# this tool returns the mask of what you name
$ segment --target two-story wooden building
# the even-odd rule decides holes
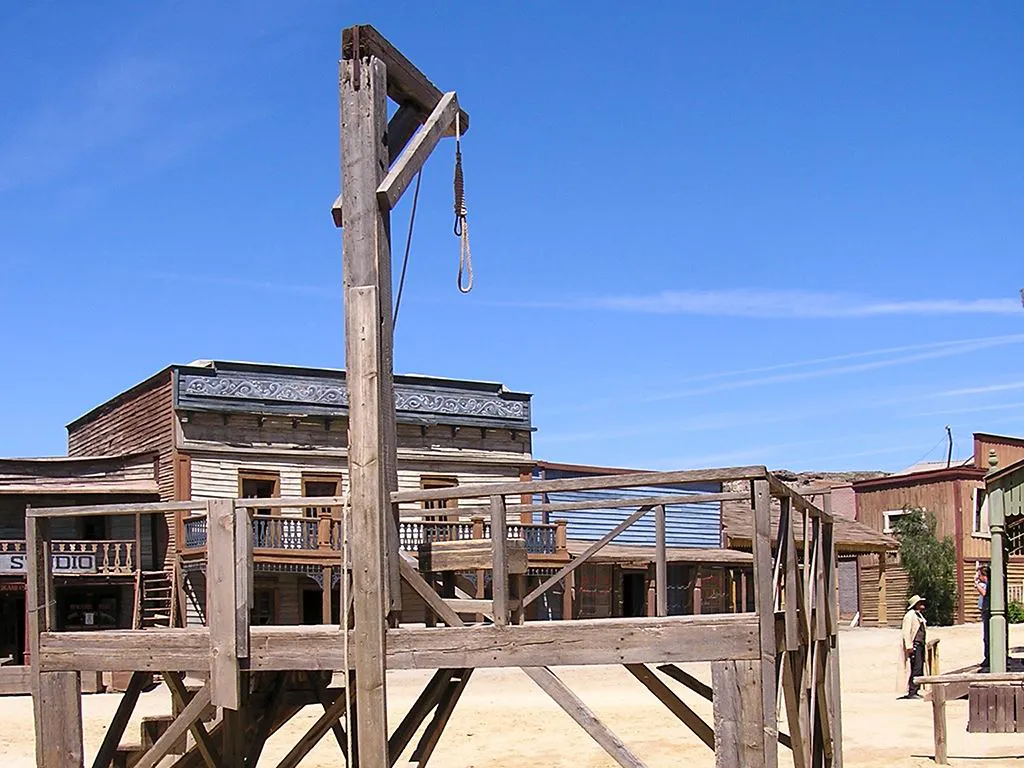
[[[27,617],[25,518],[29,506],[71,506],[80,504],[145,502],[158,500],[155,454],[142,453],[115,457],[0,459],[0,694],[28,692],[27,667],[29,660],[25,636]],[[135,514],[59,519],[53,523],[51,556],[55,590],[55,619],[60,629],[91,630],[141,627],[146,603],[141,596],[145,577],[161,568],[156,558],[158,521],[151,515]]]
[[[70,455],[155,452],[160,499],[177,500],[252,497],[340,496],[347,492],[347,391],[344,371],[204,360],[188,365],[173,365],[88,412],[67,427]],[[398,480],[400,489],[428,488],[529,477],[533,465],[530,396],[494,383],[399,375],[395,377],[398,436]],[[318,623],[337,614],[340,540],[335,509],[276,508],[257,513],[253,524],[257,623]],[[180,512],[169,515],[157,525],[155,555],[162,568],[176,575],[178,621],[202,622],[204,613],[206,524],[204,516]],[[402,547],[414,554],[424,538],[467,538],[483,534],[483,524],[474,526],[472,509],[404,510],[399,532]],[[516,531],[530,543],[532,567],[549,569],[569,559],[563,544],[558,552],[555,523]],[[425,619],[419,598],[408,594],[402,618],[412,621]]]
[[[936,516],[938,537],[952,537],[956,551],[957,609],[955,618],[957,623],[980,620],[976,592],[973,585],[976,566],[989,562],[990,552],[987,507],[984,478],[989,468],[989,456],[993,455],[999,466],[1007,466],[1024,458],[1024,438],[975,432],[973,453],[968,459],[915,466],[896,474],[853,483],[858,521],[880,532],[890,533],[894,522],[909,508],[920,508]],[[859,563],[862,622],[869,625],[898,625],[904,613],[908,588],[907,573],[900,567],[897,554],[891,551],[886,557],[862,556]],[[1024,558],[1012,558],[1008,565],[1008,576],[1019,583],[1024,581]]]

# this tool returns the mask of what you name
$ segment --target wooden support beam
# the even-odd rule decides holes
[[[493,612],[495,624],[503,626],[509,622],[509,567],[507,553],[507,530],[505,500],[501,495],[490,496],[492,556],[492,590]]]
[[[211,685],[208,684],[201,688],[166,730],[136,764],[134,768],[155,768],[172,747],[190,728],[195,721],[211,703]]]
[[[399,560],[400,570],[402,578],[421,598],[436,615],[450,627],[464,626],[464,623],[455,610],[449,606],[445,601],[424,578],[403,553]]]
[[[386,65],[387,75],[387,95],[400,105],[409,104],[425,114],[431,112],[442,96],[441,92],[420,70],[373,27],[369,25],[357,25],[344,30],[342,34],[342,59],[376,57]],[[469,115],[464,111],[460,111],[460,120],[463,133],[469,129]]]
[[[282,700],[290,674],[286,672],[272,673],[273,681],[270,689],[263,698],[259,710],[259,716],[253,724],[253,731],[246,754],[244,765],[248,768],[256,768],[267,740],[271,734],[275,720],[279,715]]]
[[[668,616],[668,608],[667,575],[666,512],[664,504],[659,504],[655,509],[656,557],[655,578],[656,616]]]
[[[207,502],[208,528],[207,555],[207,622],[210,633],[210,693],[214,705],[232,710],[239,709],[241,699],[239,654],[245,650],[239,647],[240,636],[247,635],[247,628],[239,627],[238,602],[246,598],[239,595],[236,570],[235,515],[234,505],[232,499],[218,499]],[[248,625],[248,614],[243,617],[244,624]]]
[[[933,734],[934,738],[935,762],[940,765],[948,765],[946,705],[946,692],[944,684],[937,684],[932,687]]]
[[[140,695],[150,677],[149,673],[139,672],[134,672],[113,716],[92,764],[93,768],[109,768],[119,745],[127,725],[134,711]]]
[[[773,571],[770,522],[770,488],[767,480],[754,480],[751,490],[754,538],[753,542],[755,593],[755,605],[757,610],[760,632],[760,661],[755,670],[761,675],[756,688],[762,699],[760,710],[762,717],[762,746],[763,764],[765,768],[776,768],[778,759],[778,728],[776,710],[776,648],[774,602],[774,593],[771,580]],[[746,674],[746,668],[738,668],[738,674]]]
[[[658,670],[680,683],[684,685],[708,701],[713,701],[713,689],[705,683],[673,664],[665,664],[658,667]]]
[[[587,548],[584,552],[562,568],[529,593],[523,600],[523,607],[527,606],[549,589],[582,565],[593,555],[650,511],[650,506],[641,506],[640,508],[599,540]],[[492,524],[492,537],[493,535],[493,522]]]
[[[396,492],[392,493],[392,502],[399,503],[433,500],[438,501],[467,498],[487,498],[493,495],[515,495],[551,493],[561,491],[572,491],[627,488],[641,486],[683,485],[697,483],[749,480],[767,477],[767,469],[763,466],[660,472],[647,472],[549,480],[470,484],[425,490],[421,489]]]
[[[444,730],[448,723],[456,705],[467,685],[472,674],[473,669],[461,669],[454,671],[438,702],[434,717],[426,729],[412,756],[412,761],[417,763],[419,768],[425,768],[437,745]]]
[[[438,573],[458,571],[468,571],[492,568],[495,544],[493,539],[445,541],[421,543],[418,548],[418,560],[419,570],[424,573]],[[528,569],[528,556],[525,539],[509,539],[502,537],[505,549],[506,571],[510,574],[525,574]]]
[[[523,671],[543,690],[604,749],[622,768],[644,768],[643,764],[607,726],[547,667],[524,667]]]
[[[221,768],[222,764],[219,752],[203,722],[201,713],[190,726],[189,729],[196,743],[196,748],[200,754],[207,768]],[[161,675],[171,694],[178,712],[182,711],[192,699],[192,695],[187,690],[179,672],[165,672]]]
[[[80,676],[77,672],[42,672],[37,675],[36,687],[33,694],[36,702],[37,764],[38,768],[82,768],[84,760]]]
[[[437,671],[425,687],[404,718],[389,739],[390,765],[394,766],[424,720],[437,705],[444,691],[455,674],[460,671],[449,669],[442,669]]]
[[[311,726],[308,730],[278,764],[278,768],[295,768],[331,728],[340,728],[339,719],[345,712],[347,702],[344,693],[339,693],[335,700]],[[341,744],[345,744],[344,735]],[[342,747],[344,753],[346,747]]]
[[[760,661],[730,661],[712,663],[714,723],[716,738],[716,767],[721,768],[766,768],[768,761],[765,749],[763,726],[764,721]]]
[[[327,683],[323,683],[317,679],[316,673],[307,673],[306,676],[309,680],[311,686],[325,713],[335,705],[338,699],[344,700],[345,696],[344,688],[337,694],[337,698],[332,700],[327,690]],[[338,718],[335,718],[331,728],[338,746],[343,756],[347,756],[347,736]]]
[[[387,144],[389,159],[389,166],[393,165],[415,133],[423,123],[426,114],[411,104],[400,105],[388,122],[387,135]]]
[[[436,105],[421,128],[417,131],[376,190],[377,200],[383,210],[390,211],[395,207],[410,183],[421,169],[446,130],[452,125],[458,110],[457,94],[453,91],[445,94]]]
[[[794,768],[809,768],[810,764],[809,744],[805,739],[803,728],[804,717],[801,712],[801,696],[803,665],[799,658],[799,651],[787,651],[781,654],[782,664],[782,687],[793,756]]]
[[[687,705],[645,665],[639,664],[626,664],[626,669],[632,674],[660,701],[710,749],[715,750],[715,737],[714,730],[695,712]]]

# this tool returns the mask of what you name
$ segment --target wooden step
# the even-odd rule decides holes
[[[144,753],[141,744],[123,744],[118,746],[111,763],[111,768],[133,768],[139,761]]]
[[[141,748],[148,750],[176,719],[170,715],[143,717],[140,728],[142,739]],[[187,749],[187,737],[183,734],[180,739],[171,746],[169,753],[177,755],[184,754]]]

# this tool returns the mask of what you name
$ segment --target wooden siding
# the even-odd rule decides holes
[[[172,393],[169,371],[163,379],[157,379],[151,387],[141,389],[129,396],[115,400],[112,406],[73,423],[68,428],[68,453],[72,456],[105,456],[145,452],[156,452],[158,463],[157,475],[160,500],[174,500],[174,481],[173,458],[174,443]],[[175,527],[173,513],[168,513],[165,532],[160,538],[162,543],[166,540],[166,550],[160,567],[167,569],[171,564],[165,555],[175,551]]]
[[[838,564],[838,572],[840,611],[841,618],[851,618],[857,613],[859,604],[859,589],[857,560],[855,556],[840,556]]]
[[[153,493],[157,491],[155,455],[141,454],[121,457],[100,457],[89,459],[61,458],[33,459],[0,459],[0,489],[6,494],[18,493],[29,494],[112,493]]]
[[[861,624],[865,626],[878,626],[878,604],[878,555],[864,555],[859,558],[859,585]],[[896,564],[895,556],[890,555],[886,567],[886,593],[887,619],[886,626],[899,626],[906,611],[908,580],[906,572]]]
[[[995,450],[999,468],[1005,468],[1024,458],[1024,439],[983,434],[975,434],[974,439],[975,450],[974,454],[976,466],[987,470],[989,466],[989,450]]]

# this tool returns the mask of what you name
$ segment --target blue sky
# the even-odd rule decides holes
[[[658,468],[757,463],[800,469],[896,468],[943,455],[944,424],[951,424],[963,455],[973,430],[1024,434],[1024,217],[1024,8],[1017,3],[678,4],[426,3],[169,3],[0,4],[0,327],[6,329],[0,391],[0,456],[61,454],[67,421],[171,362],[216,358],[333,366],[343,365],[339,239],[328,210],[338,190],[336,59],[341,27],[372,22],[445,90],[455,89],[473,122],[463,148],[477,288],[466,298],[454,288],[459,245],[451,233],[452,142],[443,142],[426,167],[396,343],[397,370],[492,380],[535,393],[536,455],[547,459]],[[407,227],[408,198],[393,217],[397,255]]]

